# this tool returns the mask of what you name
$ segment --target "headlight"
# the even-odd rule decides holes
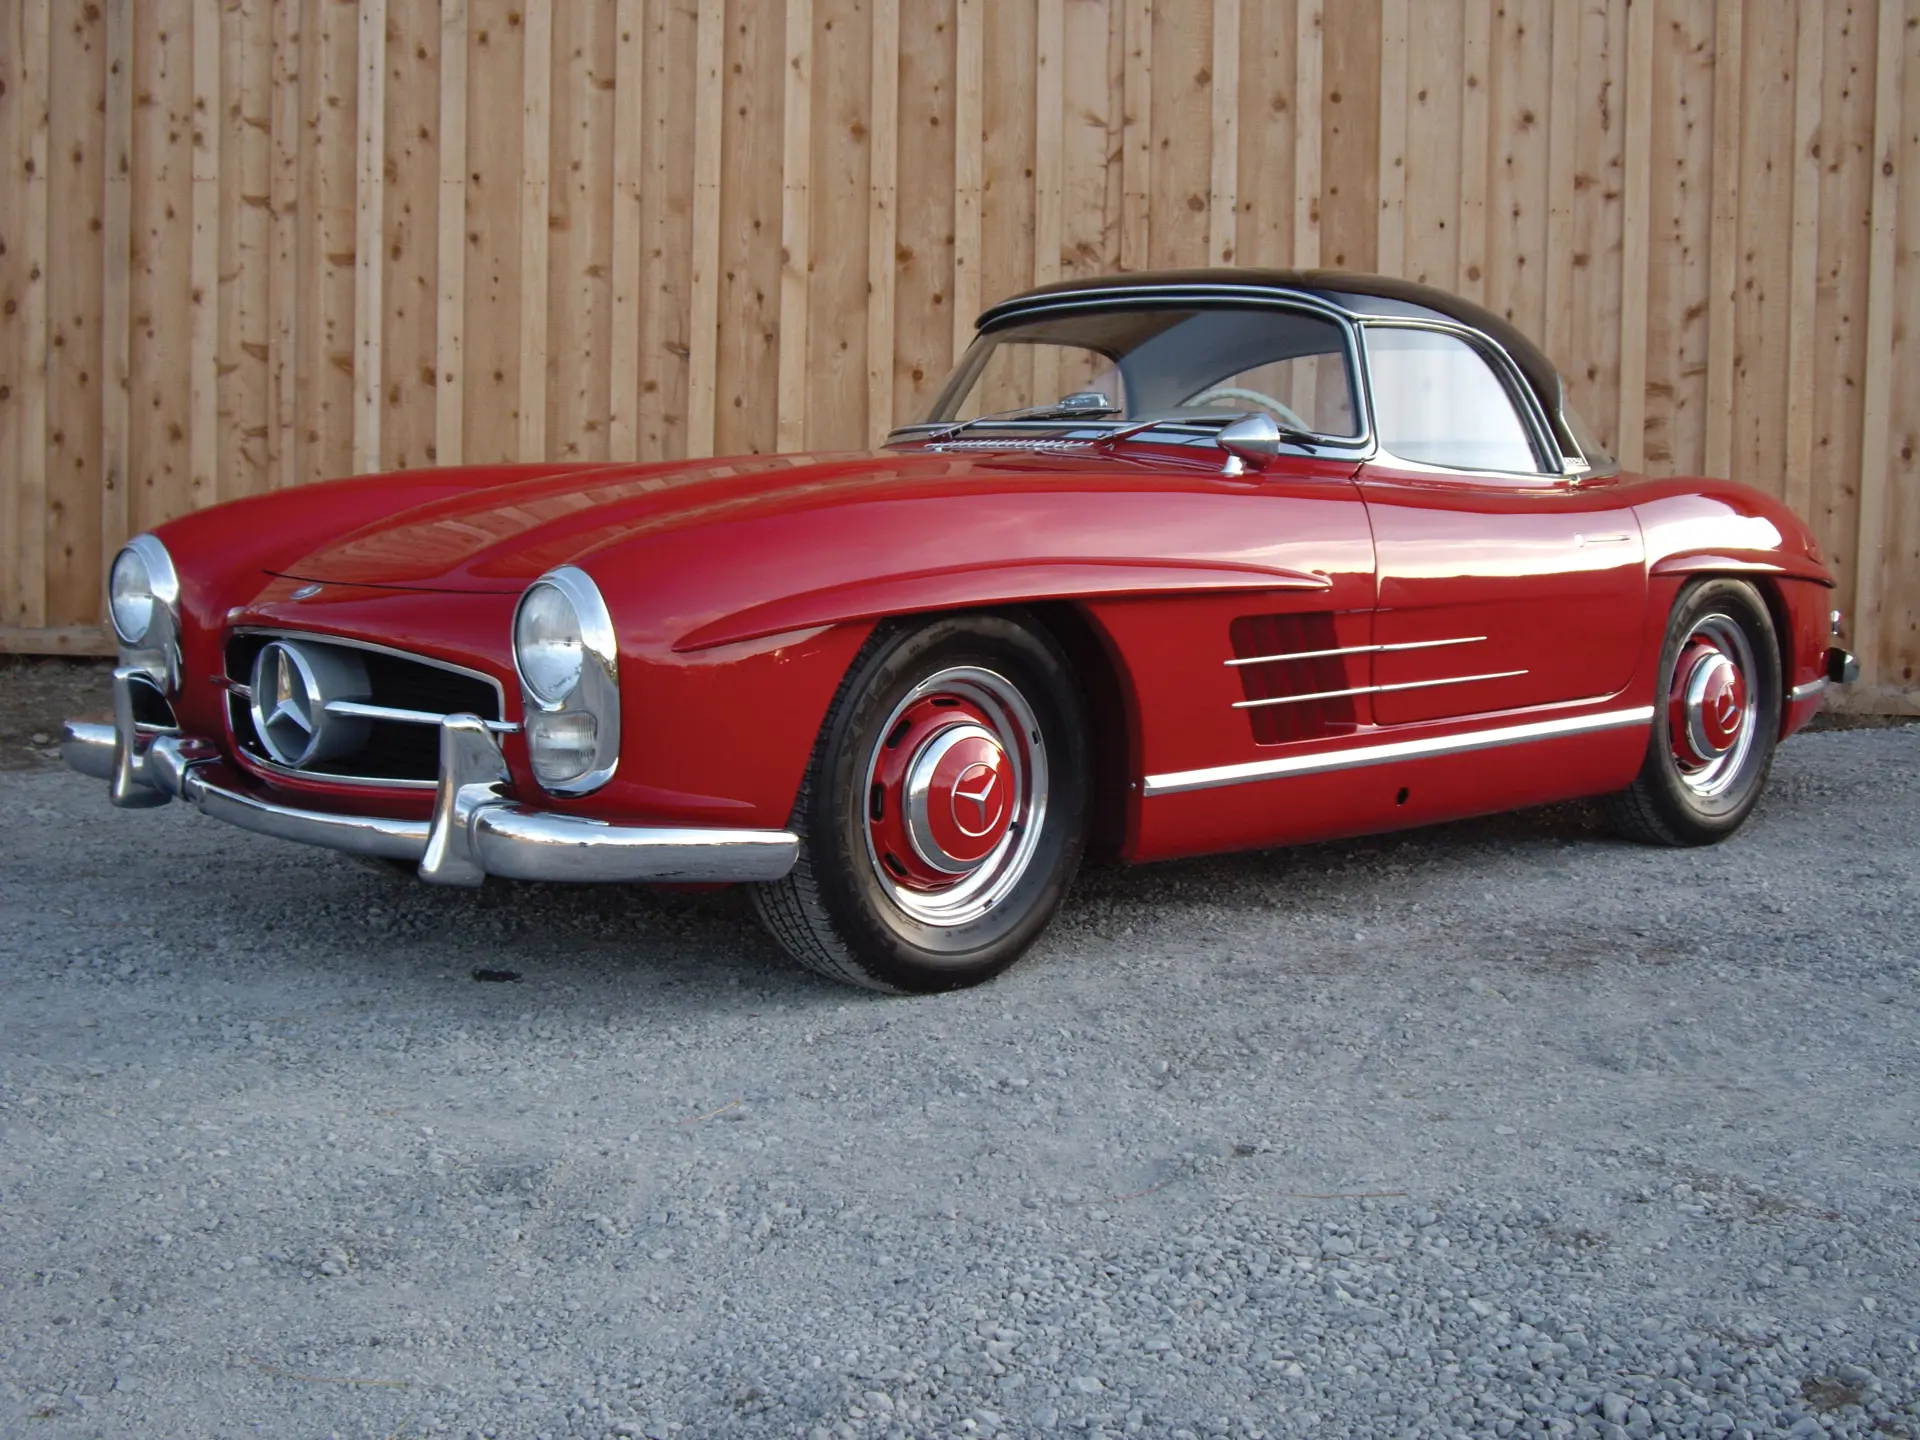
[[[558,586],[543,580],[535,585],[523,596],[515,622],[515,653],[519,672],[528,692],[545,705],[558,705],[579,685],[583,663],[581,620],[571,600]]]
[[[119,553],[112,567],[109,586],[109,605],[112,624],[118,638],[126,645],[138,645],[150,630],[155,603],[150,572],[144,559],[135,549],[127,548]]]
[[[568,565],[543,576],[524,592],[513,623],[515,663],[523,688],[526,739],[531,766],[539,783],[554,794],[580,795],[598,788],[611,777],[618,757],[620,723],[616,644],[610,615],[595,583],[582,571]]]
[[[144,668],[165,693],[172,694],[178,676],[179,588],[178,576],[164,544],[150,533],[134,537],[118,554],[108,575],[108,615],[122,650],[121,663]]]

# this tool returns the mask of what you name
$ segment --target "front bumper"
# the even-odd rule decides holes
[[[506,795],[508,773],[497,741],[484,722],[472,715],[450,715],[440,725],[440,771],[432,820],[412,821],[298,809],[264,797],[222,759],[211,741],[175,734],[148,734],[135,722],[131,688],[142,672],[125,668],[114,672],[114,724],[67,721],[61,745],[64,760],[74,770],[108,782],[114,805],[142,809],[178,799],[213,817],[256,833],[363,855],[417,862],[421,879],[442,884],[477,885],[488,875],[531,881],[704,883],[779,880],[798,858],[798,839],[790,832],[624,825],[547,812],[521,805]]]

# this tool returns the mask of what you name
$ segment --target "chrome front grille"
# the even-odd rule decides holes
[[[228,715],[234,742],[247,758],[269,770],[305,778],[387,786],[431,788],[439,771],[439,722],[448,714],[473,714],[497,729],[505,729],[503,693],[497,681],[475,671],[380,646],[305,632],[238,631],[228,639],[223,683],[228,693]],[[273,752],[276,745],[285,753],[284,739],[268,743],[257,724],[254,685],[256,664],[270,645],[295,652],[292,666],[311,682],[318,676],[319,696],[301,696],[300,715],[289,713],[289,725],[334,726],[335,738],[311,759],[290,765]],[[356,677],[350,693],[325,694],[330,678],[347,669]],[[273,696],[262,697],[270,731],[277,727]],[[269,657],[278,672],[282,665],[278,654]]]

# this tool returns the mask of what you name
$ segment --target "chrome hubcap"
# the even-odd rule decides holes
[[[1047,799],[1047,765],[1037,720],[1021,693],[1005,678],[982,667],[950,667],[924,680],[899,702],[881,729],[865,764],[866,847],[873,874],[893,904],[920,923],[950,928],[975,920],[1005,899],[1027,871],[1040,836]]]
[[[1679,652],[1668,689],[1669,741],[1682,781],[1699,796],[1712,797],[1724,792],[1738,775],[1754,743],[1758,701],[1749,678],[1755,673],[1753,654],[1744,630],[1731,617],[1715,614],[1702,618]]]

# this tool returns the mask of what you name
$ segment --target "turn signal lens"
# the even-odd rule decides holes
[[[151,627],[155,604],[155,598],[149,566],[136,550],[128,547],[120,552],[111,569],[109,592],[111,622],[119,640],[127,646],[139,645],[145,638]]]
[[[598,724],[595,716],[585,712],[546,713],[537,712],[527,717],[526,732],[531,764],[537,780],[546,785],[561,784],[578,778],[594,767],[598,746]]]
[[[556,585],[540,582],[529,589],[521,601],[515,624],[515,643],[517,666],[528,691],[543,704],[555,706],[567,698],[579,683],[583,664],[583,642],[581,621],[571,601]]]

